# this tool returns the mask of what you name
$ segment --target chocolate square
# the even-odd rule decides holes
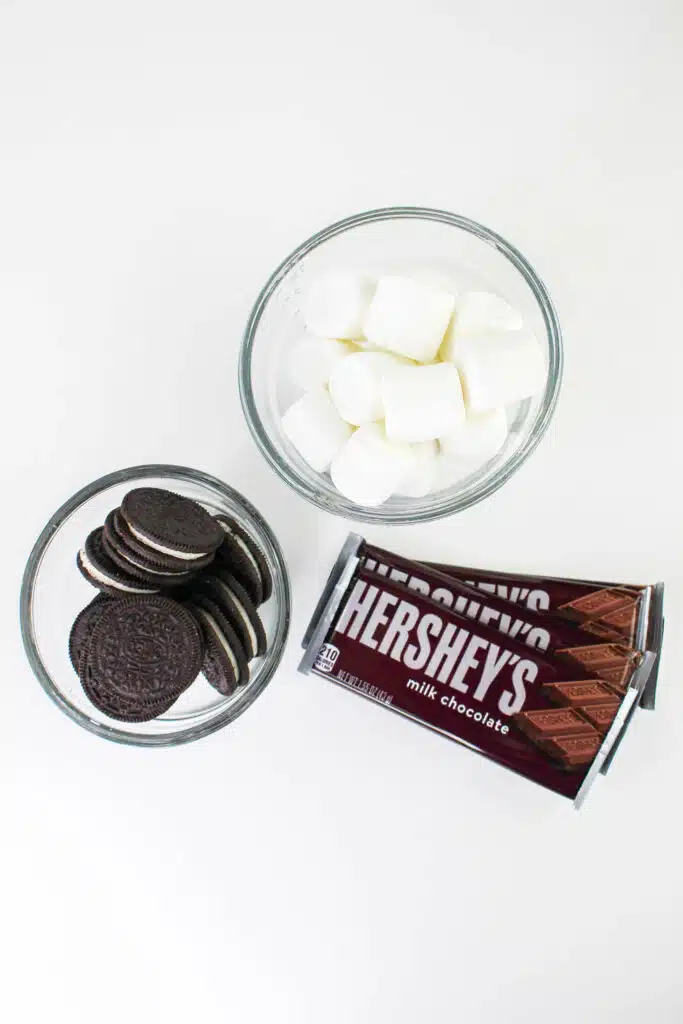
[[[579,709],[589,705],[599,705],[603,704],[610,705],[614,703],[614,693],[609,687],[594,680],[570,682],[563,682],[543,685],[543,691],[557,704]]]
[[[586,721],[574,710],[568,707],[535,710],[527,712],[521,712],[514,716],[515,723],[527,736],[536,742],[542,741],[557,735],[590,735],[593,731]]]
[[[609,668],[624,664],[632,654],[631,649],[619,644],[597,644],[588,646],[558,649],[557,654],[568,656],[585,666],[595,670],[599,667]]]
[[[589,763],[593,760],[599,749],[601,741],[601,735],[590,726],[590,733],[582,736],[569,735],[553,737],[544,742],[544,748],[549,754],[557,759],[568,769],[577,768]]]
[[[581,714],[587,719],[587,721],[603,735],[608,731],[621,704],[620,700],[616,699],[609,703],[584,707],[579,709]]]

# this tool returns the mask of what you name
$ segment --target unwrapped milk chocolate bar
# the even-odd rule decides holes
[[[554,656],[548,650],[555,641],[549,628],[545,652],[536,644],[520,639],[539,624],[522,620],[512,637],[513,623],[499,621],[510,610],[490,605],[484,614],[474,608],[477,591],[449,586],[447,576],[403,559],[391,565],[392,554],[366,545],[360,537],[351,536],[342,550],[307,631],[301,669],[331,680],[477,751],[520,774],[580,804],[619,735],[632,707],[637,703],[653,661],[651,654],[633,650],[633,664],[624,685],[613,686],[573,659]],[[375,570],[380,563],[407,575],[403,580]],[[441,586],[451,594],[452,602],[437,593]],[[576,633],[576,627],[564,622],[563,627]]]

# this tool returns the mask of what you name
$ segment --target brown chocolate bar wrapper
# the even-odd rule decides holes
[[[557,708],[544,689],[545,684],[577,681],[570,663],[538,651],[409,587],[361,567],[364,550],[356,537],[337,562],[307,633],[308,644],[300,669],[333,681],[480,752],[521,775],[579,802],[604,760],[624,718],[642,688],[641,668],[636,671],[604,741],[595,727],[580,715],[580,708]],[[527,719],[530,711],[570,713],[581,722],[580,732],[555,731],[552,737],[528,734]],[[591,743],[568,743],[572,736]],[[589,759],[586,751],[595,748]]]
[[[502,572],[436,563],[424,563],[429,566],[490,593],[543,614],[566,619],[580,625],[582,629],[608,640],[618,640],[636,648],[653,652],[656,660],[640,700],[642,708],[653,710],[655,706],[659,664],[664,629],[663,600],[664,587],[662,583],[646,586]]]
[[[567,622],[523,607],[490,593],[480,590],[456,578],[373,545],[363,544],[364,565],[378,574],[403,583],[467,616],[491,625],[504,633],[544,652],[572,663],[578,678],[608,675],[610,684],[623,695],[635,670],[642,661],[642,654],[623,642],[602,643],[595,635]]]

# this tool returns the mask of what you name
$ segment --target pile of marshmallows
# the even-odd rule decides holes
[[[524,328],[521,315],[499,296],[485,291],[469,291],[457,296],[439,280],[388,275],[375,280],[354,271],[333,271],[316,278],[305,296],[302,309],[307,330],[288,353],[291,378],[304,393],[282,417],[283,432],[305,461],[318,473],[329,471],[333,484],[350,502],[375,507],[393,495],[418,498],[457,481],[488,460],[503,446],[508,432],[506,406],[540,392],[547,376],[542,349],[533,334]]]

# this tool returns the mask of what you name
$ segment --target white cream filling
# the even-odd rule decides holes
[[[219,525],[223,528],[225,533],[233,537],[253,566],[260,581],[263,582],[260,566],[245,541],[229,526],[219,519]]]
[[[211,552],[204,552],[199,554],[193,553],[189,553],[166,547],[153,540],[136,529],[126,520],[126,524],[131,533],[139,540],[147,546],[162,553],[184,560],[189,561],[200,559],[204,557]]]
[[[149,587],[137,587],[123,583],[115,577],[110,576],[103,572],[95,566],[87,554],[85,548],[80,550],[79,555],[81,561],[89,575],[101,583],[112,586],[126,592],[142,594],[149,593]]]
[[[200,613],[213,629],[215,637],[221,645],[228,657],[235,676],[236,682],[240,681],[240,674],[239,665],[232,649],[217,622],[205,609],[201,608]]]
[[[261,571],[258,563],[244,540],[240,536],[233,532],[232,536],[249,560],[256,572],[258,580],[262,582]]]
[[[117,554],[126,561],[145,572],[165,579],[169,576],[179,575],[171,570],[167,571],[151,569],[146,565],[138,561],[129,553],[128,549],[124,552],[117,548]],[[185,574],[185,570],[181,570],[181,574]]]
[[[227,592],[232,599],[238,611],[242,618],[249,637],[254,657],[258,649],[258,638],[246,610],[244,606],[232,589],[224,581],[219,579],[218,581]]]

